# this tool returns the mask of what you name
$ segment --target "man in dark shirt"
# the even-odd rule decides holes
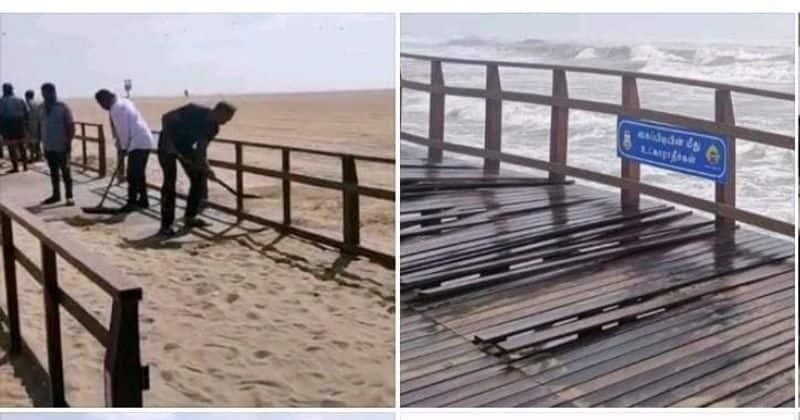
[[[219,131],[219,127],[229,121],[235,113],[235,107],[227,102],[220,102],[212,109],[195,104],[189,104],[162,115],[162,130],[159,138],[158,151],[159,162],[163,170],[162,203],[161,215],[162,219],[160,234],[166,236],[174,235],[173,225],[175,217],[175,208],[177,161],[179,161],[190,182],[190,186],[185,215],[185,223],[188,228],[206,225],[197,217],[204,194],[203,190],[210,168],[207,161],[207,147]]]
[[[12,164],[12,168],[9,173],[19,172],[19,163],[21,160],[24,170],[27,170],[27,161],[25,145],[24,143],[27,136],[28,114],[28,110],[25,101],[15,96],[13,90],[13,86],[8,83],[4,83],[2,87],[2,97],[0,97],[0,136],[2,136],[8,147]]]
[[[60,189],[60,179],[63,178],[66,195],[66,204],[70,206],[74,205],[70,164],[71,156],[71,143],[75,136],[75,127],[71,110],[66,104],[58,99],[56,88],[52,83],[46,83],[41,86],[41,91],[44,102],[41,115],[41,139],[45,158],[49,167],[52,187],[52,195],[41,204],[53,204],[59,202],[61,198]]]

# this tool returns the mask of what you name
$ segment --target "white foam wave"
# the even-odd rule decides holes
[[[582,50],[575,56],[576,59],[581,60],[593,59],[597,58],[597,54],[595,49],[590,47]]]
[[[630,61],[644,61],[648,62],[657,61],[672,61],[685,62],[686,59],[678,55],[667,52],[651,45],[640,45],[632,47],[631,52]]]

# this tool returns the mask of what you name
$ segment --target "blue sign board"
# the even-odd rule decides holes
[[[724,184],[728,180],[727,157],[727,138],[723,136],[694,131],[674,126],[651,122],[620,116],[617,127],[617,149],[619,157],[687,174],[709,179]]]

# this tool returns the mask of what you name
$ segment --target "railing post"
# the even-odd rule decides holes
[[[431,86],[429,110],[429,131],[428,138],[433,143],[444,143],[445,101],[444,80],[441,61],[435,60],[431,62]],[[428,146],[428,160],[432,163],[438,163],[442,162],[443,156],[443,149],[439,147]]]
[[[502,147],[502,91],[498,66],[493,64],[487,66],[486,73],[486,86],[487,96],[485,104],[485,140],[484,149],[488,152],[500,152]],[[499,174],[500,162],[498,158],[490,157],[484,158],[484,173],[489,174]]]
[[[48,370],[52,403],[54,407],[66,407],[64,390],[62,346],[61,342],[60,313],[58,298],[58,277],[55,251],[42,242],[41,247],[41,257],[44,291],[43,289],[44,301]]]
[[[727,137],[726,167],[728,172],[728,179],[727,184],[715,183],[715,200],[717,204],[728,206],[733,210],[736,206],[736,142],[734,137]],[[732,98],[730,90],[720,89],[715,90],[715,121],[722,123],[735,125],[734,111]],[[735,231],[735,217],[731,216],[728,217],[717,214],[715,219],[717,230],[725,237],[732,238]]]
[[[110,340],[104,361],[105,373],[106,407],[141,407],[143,403],[143,391],[149,387],[147,369],[141,365],[140,342],[140,336],[138,318],[138,305],[141,298],[141,289],[133,289],[122,292],[113,302],[110,330]]]
[[[568,117],[570,112],[566,106],[562,106],[552,105],[551,110],[550,141],[550,164],[554,166],[549,173],[549,181],[555,183],[565,182],[565,178],[567,157]],[[553,99],[568,99],[568,89],[566,73],[563,69],[553,69],[552,92]]]
[[[88,159],[87,150],[86,129],[86,125],[83,123],[78,123],[80,130],[81,137],[82,153],[82,161],[84,168],[84,170],[88,170]]]
[[[236,179],[236,189],[237,193],[236,202],[236,206],[237,220],[240,221],[243,219],[244,207],[244,202],[243,197],[244,191],[243,168],[243,147],[241,143],[236,143],[235,146]]]
[[[10,349],[10,354],[17,354],[21,351],[22,347],[19,313],[15,253],[15,246],[13,236],[12,222],[10,216],[4,213],[0,213],[0,233],[2,241],[2,246],[4,265],[6,297],[9,323]]]
[[[636,78],[629,76],[623,76],[622,81],[622,100],[623,114],[629,114],[638,110],[640,106],[637,83]],[[640,182],[640,167],[639,163],[625,158],[621,158],[621,177],[625,180]],[[623,209],[637,209],[639,205],[639,191],[638,187],[629,188],[623,187],[621,191],[621,205]]]
[[[98,167],[99,177],[101,178],[105,177],[107,172],[106,159],[106,142],[103,125],[100,125],[97,127],[98,131]],[[119,174],[114,174],[115,177]]]
[[[342,170],[343,192],[343,234],[345,250],[352,251],[360,244],[360,220],[359,195],[357,190],[358,182],[355,160],[353,156],[342,156]]]
[[[282,202],[283,206],[283,223],[286,227],[291,225],[291,194],[290,165],[290,149],[282,149],[282,188],[283,198]]]

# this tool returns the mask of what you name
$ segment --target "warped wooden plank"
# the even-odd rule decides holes
[[[622,209],[617,194],[573,184],[552,184],[524,187],[489,185],[495,179],[525,177],[508,171],[486,177],[469,163],[445,159],[440,168],[415,158],[401,180],[402,186],[417,186],[419,190],[401,192],[401,313],[410,317],[401,321],[400,393],[402,406],[440,407],[510,406],[615,407],[646,406],[792,406],[794,390],[790,375],[796,360],[793,347],[794,315],[794,245],[789,241],[741,228],[731,238],[719,235],[708,217],[644,200],[638,209]]]

